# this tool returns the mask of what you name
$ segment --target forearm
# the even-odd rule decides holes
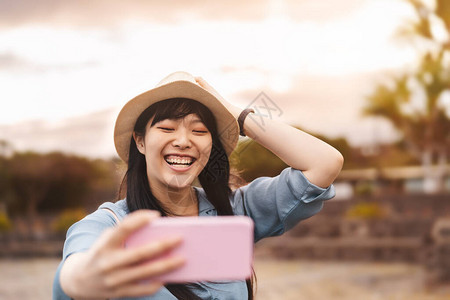
[[[333,147],[309,134],[284,123],[263,117],[263,123],[260,116],[251,114],[245,119],[244,126],[244,133],[251,138],[266,148],[271,151],[287,164],[296,169],[301,170],[311,183],[321,187],[327,187],[332,183],[339,173],[342,167],[343,161],[342,155]]]
[[[77,287],[77,277],[76,275],[80,268],[84,263],[86,253],[75,253],[68,257],[64,263],[60,273],[60,277],[59,279],[62,290],[72,299],[103,299],[101,298],[82,298],[78,293],[82,288]]]

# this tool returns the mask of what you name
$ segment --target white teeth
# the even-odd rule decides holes
[[[190,157],[176,157],[170,156],[165,158],[165,160],[170,164],[176,164],[189,165],[193,163],[194,159]]]

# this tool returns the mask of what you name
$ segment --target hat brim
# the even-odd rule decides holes
[[[206,106],[212,113],[216,119],[219,138],[228,156],[229,156],[236,146],[239,138],[239,131],[237,121],[218,98],[200,86],[189,81],[179,80],[162,85],[141,94],[132,99],[124,105],[117,118],[114,131],[114,141],[117,153],[122,160],[128,162],[129,151],[130,143],[136,121],[143,111],[156,102],[173,98],[186,98],[198,101]]]

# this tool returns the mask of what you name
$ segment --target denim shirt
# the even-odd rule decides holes
[[[301,171],[291,168],[286,168],[277,177],[261,177],[256,179],[249,184],[239,188],[231,193],[230,202],[235,215],[246,215],[252,218],[254,222],[254,236],[255,242],[266,237],[281,235],[302,220],[310,217],[320,211],[323,206],[323,201],[330,199],[336,194],[332,185],[325,189],[310,183]],[[70,227],[67,234],[63,252],[63,258],[57,270],[53,286],[53,299],[70,299],[61,288],[59,278],[61,268],[66,258],[74,253],[86,251],[90,248],[104,230],[117,224],[116,220],[105,208],[112,210],[121,221],[129,212],[125,199],[115,203],[107,202],[103,204],[94,212]],[[221,282],[200,282],[193,292],[203,299],[219,299],[223,300],[232,299],[248,299],[246,281],[223,281]],[[208,200],[203,189],[196,188],[199,204],[199,216],[217,216],[217,212],[212,204]],[[173,299],[177,299],[163,286],[158,292],[150,296],[132,299]]]

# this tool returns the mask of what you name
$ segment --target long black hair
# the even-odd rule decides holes
[[[134,131],[136,135],[144,137],[147,124],[153,116],[151,126],[165,119],[179,119],[191,114],[196,114],[207,128],[211,134],[212,138],[212,145],[209,160],[201,172],[198,177],[200,183],[206,194],[208,199],[217,211],[217,215],[234,215],[229,199],[231,191],[229,186],[230,172],[230,167],[228,157],[220,140],[214,116],[208,108],[202,104],[194,100],[182,98],[174,98],[155,103],[150,106],[140,115],[135,124]],[[157,198],[152,194],[147,176],[145,156],[138,151],[134,138],[131,138],[130,145],[128,163],[128,168],[121,185],[120,193],[126,188],[126,199],[128,208],[130,212],[142,209],[158,210],[162,216],[166,216],[170,214],[163,206]],[[196,284],[168,284],[164,286],[175,296],[179,299],[201,299],[190,290],[196,286]],[[247,287],[249,299],[253,299],[253,278],[247,280]]]

